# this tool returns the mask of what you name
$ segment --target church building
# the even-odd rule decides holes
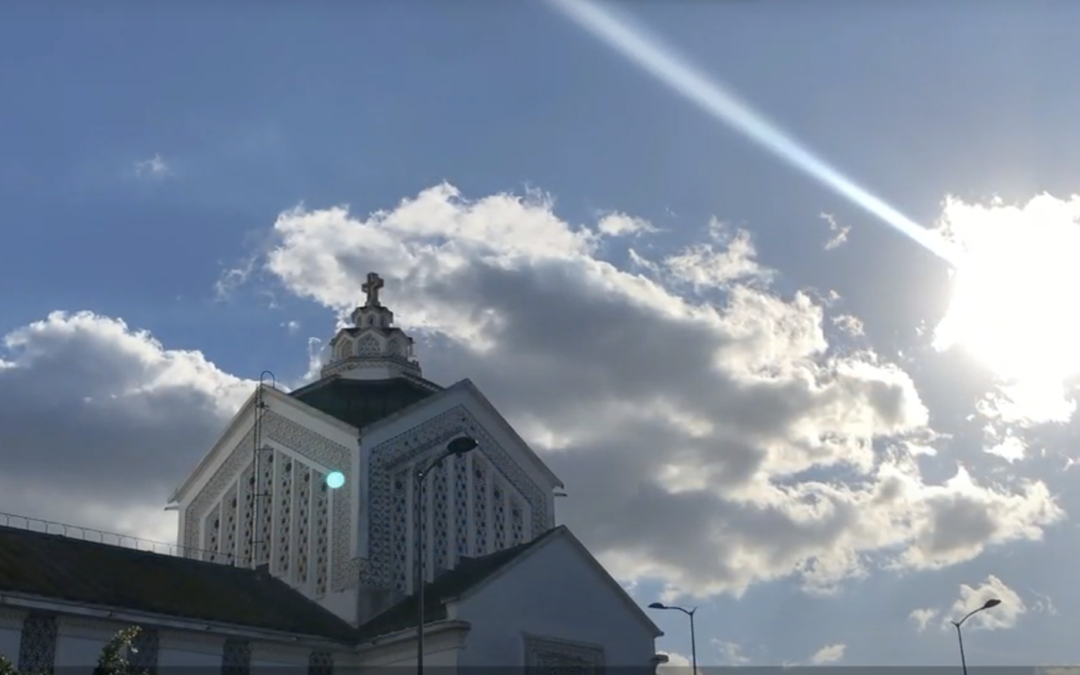
[[[102,645],[121,627],[142,626],[133,663],[152,672],[164,667],[201,667],[237,673],[275,665],[328,674],[340,668],[417,665],[421,646],[425,668],[528,667],[593,671],[606,667],[627,667],[651,674],[663,659],[654,652],[660,630],[567,528],[556,524],[555,497],[564,485],[469,379],[445,387],[423,378],[411,338],[394,324],[394,314],[379,301],[383,280],[371,273],[364,287],[366,302],[334,337],[319,380],[287,393],[262,382],[172,496],[168,508],[179,511],[179,555],[164,555],[12,527],[0,527],[0,653],[23,669],[47,672],[67,666],[90,673]]]

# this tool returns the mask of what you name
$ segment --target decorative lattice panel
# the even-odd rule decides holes
[[[393,532],[394,588],[401,592],[406,592],[408,575],[408,537],[409,525],[408,518],[410,509],[408,508],[409,484],[409,474],[407,470],[402,470],[394,477],[392,498],[393,508]]]
[[[434,474],[430,478],[432,485],[432,506],[431,525],[432,531],[431,538],[433,551],[432,562],[435,570],[449,568],[449,539],[450,531],[448,514],[450,505],[449,481],[448,477],[450,469],[445,461],[434,470]]]
[[[29,615],[25,618],[21,636],[18,661],[18,668],[23,673],[33,673],[38,675],[53,674],[57,637],[57,626],[55,616],[34,613]]]
[[[292,546],[294,538],[292,527],[293,489],[293,480],[295,465],[292,459],[280,453],[275,469],[276,475],[276,486],[274,499],[275,513],[274,568],[277,574],[287,577],[291,575]]]
[[[470,555],[469,542],[470,527],[469,508],[469,478],[467,457],[457,457],[454,462],[455,543],[455,554],[457,558]]]
[[[315,592],[318,597],[326,593],[329,582],[330,563],[329,540],[330,514],[330,498],[329,489],[326,483],[324,474],[315,472],[312,479],[318,483],[314,486],[315,494],[315,567],[314,571],[315,581]]]
[[[511,513],[511,544],[514,545],[520,544],[525,542],[525,521],[522,507],[516,500],[512,500],[510,509]]]
[[[357,355],[361,357],[376,357],[382,355],[383,350],[379,341],[373,335],[366,335],[358,343]]]
[[[333,675],[333,657],[329,652],[313,651],[309,657],[307,675]]]
[[[493,481],[492,492],[492,531],[494,546],[495,550],[500,550],[506,547],[507,543],[506,538],[506,508],[505,504],[506,496],[505,490],[500,481]]]
[[[206,518],[205,529],[207,539],[204,545],[203,559],[207,561],[214,562],[218,562],[218,553],[220,545],[220,538],[222,527],[220,506],[216,506]]]
[[[222,675],[248,675],[250,670],[251,652],[250,643],[243,640],[227,639],[224,645],[222,663]]]
[[[474,528],[474,555],[480,556],[489,552],[488,499],[488,467],[481,457],[473,455],[473,500],[474,506],[473,510]]]
[[[233,486],[226,492],[222,506],[224,528],[222,552],[224,557],[223,562],[233,564],[237,564],[237,536],[239,507],[238,486]]]
[[[269,563],[270,547],[273,539],[272,535],[273,519],[273,496],[275,457],[275,453],[271,451],[261,451],[259,466],[259,475],[257,501],[258,521],[258,546],[255,552],[257,557],[256,564]]]
[[[146,675],[153,675],[157,672],[159,648],[159,635],[157,630],[152,628],[142,628],[132,643],[132,649],[129,655],[129,663],[135,673]]]
[[[242,494],[241,509],[240,545],[242,562],[245,566],[249,565],[253,558],[254,524],[254,514],[256,487],[255,483],[254,466],[252,463],[243,473],[240,484]]]
[[[299,474],[296,496],[297,523],[296,521],[297,542],[296,582],[302,586],[308,584],[310,573],[310,537],[311,489],[312,472],[309,468],[303,467]]]

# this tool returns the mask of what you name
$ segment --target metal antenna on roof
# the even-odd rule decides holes
[[[268,385],[276,390],[276,378],[270,370],[261,372],[256,394],[253,428],[253,463],[254,475],[251,535],[250,552],[252,568],[257,567],[264,560],[269,560],[268,551],[264,551],[267,545],[270,533],[264,527],[263,519],[269,507],[264,501],[272,498],[272,481],[263,480],[263,467],[265,463],[272,462],[272,458],[263,457],[268,452],[272,452],[271,448],[262,444],[262,419],[267,407],[264,397],[264,389]]]

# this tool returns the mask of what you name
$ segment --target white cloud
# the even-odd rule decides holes
[[[163,178],[172,174],[172,170],[168,163],[159,154],[155,154],[154,156],[146,160],[142,160],[135,162],[135,170],[137,175],[141,177],[154,178]]]
[[[925,631],[928,626],[939,614],[939,610],[932,608],[920,608],[912,611],[908,618],[914,622],[919,632]]]
[[[815,665],[824,665],[838,662],[843,659],[846,649],[846,645],[841,643],[834,643],[822,647],[810,657],[810,662]]]
[[[832,321],[835,326],[842,331],[854,337],[861,337],[865,335],[865,328],[862,320],[854,316],[843,314],[832,317]]]
[[[983,583],[975,587],[961,583],[959,597],[950,610],[950,620],[958,620],[973,611],[981,607],[990,599],[998,599],[1002,603],[994,607],[974,614],[965,622],[964,627],[970,626],[990,630],[1011,629],[1028,610],[1020,595],[995,576],[989,575]]]
[[[755,251],[749,232],[739,231],[725,241],[714,235],[714,240],[720,241],[723,248],[718,251],[713,244],[697,244],[689,247],[678,254],[667,258],[664,263],[668,270],[678,279],[689,283],[699,290],[703,288],[716,287],[724,288],[733,282],[768,281],[773,277],[773,271],[762,268],[754,259]]]
[[[633,274],[597,257],[601,241],[616,246],[626,228],[570,226],[552,211],[553,200],[539,193],[467,201],[451,186],[441,184],[392,209],[358,217],[341,208],[285,211],[273,226],[277,240],[264,265],[290,292],[319,302],[342,316],[355,305],[364,274],[374,269],[387,279],[386,300],[406,328],[444,346],[423,353],[426,372],[475,379],[570,485],[589,485],[561,508],[561,515],[623,580],[660,579],[667,583],[667,595],[742,592],[752,583],[796,574],[807,588],[826,592],[846,578],[865,574],[871,552],[897,568],[934,568],[970,559],[989,546],[1042,537],[1043,529],[1063,516],[1044,484],[1033,481],[986,484],[962,468],[946,484],[926,481],[910,449],[910,440],[928,438],[927,411],[906,372],[869,352],[837,354],[823,333],[824,308],[807,292],[784,297],[767,286],[772,273],[755,260],[751,239],[715,224],[713,248],[690,248],[659,263],[637,254]],[[614,519],[634,521],[635,528],[607,528]],[[722,301],[706,300],[696,292],[722,293]]]
[[[618,213],[610,213],[601,217],[597,224],[597,230],[602,234],[612,236],[624,236],[642,233],[652,233],[658,231],[653,225],[645,220]]]
[[[657,672],[666,675],[676,675],[691,671],[691,662],[690,658],[679,653],[675,652],[659,652],[657,653],[664,654],[668,657],[668,661],[657,668]],[[702,671],[702,667],[698,667],[698,673]]]
[[[1036,591],[1031,591],[1031,594],[1035,596],[1035,602],[1032,603],[1030,609],[1034,612],[1054,616],[1058,614],[1058,609],[1050,596]]]
[[[560,520],[567,522],[624,582],[659,579],[667,586],[663,597],[743,592],[752,584],[794,575],[808,591],[827,592],[880,562],[898,569],[929,569],[969,560],[991,546],[1036,539],[1063,515],[1043,483],[1016,479],[993,484],[962,468],[947,483],[925,478],[911,448],[928,442],[927,411],[906,372],[868,351],[839,354],[830,347],[823,330],[824,308],[810,293],[781,294],[770,287],[748,238],[731,237],[713,251],[737,269],[761,271],[706,289],[708,300],[664,273],[633,274],[599,258],[599,251],[628,240],[590,227],[571,227],[555,215],[546,196],[495,196],[470,203],[442,185],[375,216],[355,218],[342,209],[283,212],[275,224],[276,244],[260,263],[290,291],[341,313],[355,306],[364,274],[375,269],[387,278],[386,300],[406,328],[441,345],[421,351],[426,373],[440,379],[472,376],[563,477],[575,499],[560,503]],[[200,352],[170,349],[119,320],[88,313],[57,313],[6,334],[0,354],[0,447],[18,449],[0,470],[0,509],[166,539],[175,521],[159,510],[170,489],[190,470],[255,384],[219,370]],[[323,343],[313,338],[308,348],[313,376]],[[634,528],[609,528],[610,522],[634,522]]]
[[[744,665],[750,663],[750,658],[744,654],[742,647],[738,644],[734,642],[721,640],[717,638],[711,638],[710,641],[718,650],[725,664],[733,666]]]
[[[227,301],[235,289],[248,282],[258,263],[258,255],[252,255],[245,258],[238,266],[227,269],[214,284],[215,299],[219,302]]]
[[[820,213],[819,217],[827,222],[830,230],[833,234],[829,241],[824,246],[825,250],[833,250],[846,243],[851,228],[848,226],[841,226],[833,215],[825,213]]]
[[[983,583],[975,586],[961,584],[959,588],[959,596],[952,606],[944,610],[937,608],[922,608],[913,610],[908,617],[914,622],[918,631],[923,632],[936,618],[941,617],[938,627],[943,630],[951,630],[953,621],[958,621],[971,612],[984,606],[987,600],[996,599],[1001,601],[999,605],[973,614],[963,625],[965,630],[974,629],[998,630],[1012,628],[1029,609],[1020,595],[994,575],[989,575]],[[1050,598],[1044,595],[1038,595],[1038,600],[1033,609],[1040,612],[1052,613],[1057,612]]]
[[[175,540],[175,515],[162,512],[168,494],[203,455],[232,413],[252,391],[254,384],[221,372],[199,352],[167,349],[147,333],[131,329],[124,322],[86,312],[71,314],[56,312],[44,319],[10,332],[0,340],[0,352],[10,366],[0,370],[0,444],[6,457],[0,470],[0,510],[166,541]]]

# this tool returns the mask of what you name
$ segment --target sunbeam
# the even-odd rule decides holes
[[[948,262],[955,265],[959,257],[953,246],[935,233],[921,226],[838,171],[726,89],[678,56],[674,50],[640,28],[632,26],[627,20],[588,0],[547,0],[571,20],[644,69],[670,88],[722,122],[734,128],[778,157],[836,192]]]

